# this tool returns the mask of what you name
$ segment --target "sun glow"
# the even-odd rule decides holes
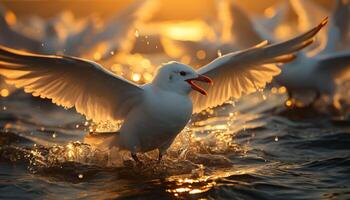
[[[195,20],[193,21],[179,22],[175,22],[171,23],[171,22],[162,24],[162,33],[166,36],[172,39],[178,40],[182,40],[197,41],[205,39],[212,39],[214,36],[212,32],[204,21],[199,20]]]

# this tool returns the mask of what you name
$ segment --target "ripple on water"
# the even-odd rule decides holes
[[[35,100],[33,104],[26,100],[6,102],[7,109],[0,116],[0,124],[2,128],[0,132],[0,198],[28,197],[52,199],[63,198],[103,199],[108,198],[166,198],[261,199],[309,199],[332,198],[348,199],[350,193],[349,184],[349,126],[347,122],[332,119],[322,116],[316,119],[309,118],[304,120],[300,110],[294,112],[286,111],[279,115],[280,110],[284,110],[283,99],[266,95],[269,101],[264,101],[258,93],[240,102],[204,112],[194,117],[189,125],[176,140],[160,164],[156,164],[157,152],[152,152],[139,156],[144,165],[138,167],[132,160],[128,152],[119,151],[115,149],[107,152],[98,150],[79,141],[83,141],[83,135],[91,129],[91,124],[72,112],[56,108],[46,104],[42,105]],[[313,111],[305,110],[311,116]]]

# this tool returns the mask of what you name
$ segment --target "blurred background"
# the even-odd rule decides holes
[[[82,17],[90,15],[93,13],[97,13],[102,16],[109,16],[131,3],[132,0],[77,0],[72,1],[66,0],[59,0],[55,1],[45,0],[29,0],[25,1],[21,0],[3,0],[0,2],[19,16],[17,17],[22,17],[36,15],[43,17],[51,17],[64,10],[70,10],[75,13],[76,16]],[[175,0],[177,1],[169,0],[161,0],[161,8],[156,12],[152,18],[152,20],[182,20],[193,19],[215,15],[216,11],[215,6],[215,0]],[[283,0],[266,0],[262,1],[248,0],[244,1],[237,1],[235,2],[247,9],[250,12],[263,13],[265,9]],[[326,8],[332,8],[334,5],[334,0],[309,0],[320,4],[321,5]]]
[[[140,199],[344,199],[350,199],[350,145],[350,123],[349,119],[350,107],[350,44],[350,1],[346,0],[0,0],[0,45],[28,52],[43,54],[69,55],[94,60],[112,72],[138,84],[150,83],[158,66],[173,59],[198,68],[225,54],[251,47],[266,39],[273,43],[288,40],[313,28],[328,16],[330,21],[317,35],[313,45],[299,52],[296,60],[281,67],[282,72],[264,89],[238,99],[233,99],[214,109],[207,109],[193,116],[190,122],[177,138],[160,164],[154,164],[155,152],[140,156],[146,164],[142,169],[134,165],[128,153],[99,151],[84,143],[84,137],[90,132],[116,131],[121,125],[107,123],[95,124],[72,109],[66,109],[52,104],[51,100],[35,97],[5,83],[0,75],[0,199]],[[336,92],[320,94],[316,87],[305,93],[305,83],[320,83],[316,86],[333,85]],[[6,69],[0,73],[6,76]]]

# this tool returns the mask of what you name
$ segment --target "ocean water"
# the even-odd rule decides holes
[[[283,105],[287,95],[279,91],[253,94],[240,100],[194,116],[189,124],[176,140],[160,164],[156,162],[156,152],[139,155],[144,165],[138,166],[134,163],[127,152],[120,152],[114,149],[108,152],[103,152],[84,143],[84,137],[90,129],[97,128],[72,110],[66,110],[52,105],[49,101],[45,101],[17,92],[10,97],[1,99],[0,131],[0,199],[7,199],[350,199],[350,122],[346,115],[331,115],[316,108],[290,109]],[[110,129],[109,124],[98,128]]]

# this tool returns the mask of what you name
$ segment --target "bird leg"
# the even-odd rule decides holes
[[[131,156],[138,165],[142,165],[142,162],[138,159],[137,154],[132,152],[131,155]]]

